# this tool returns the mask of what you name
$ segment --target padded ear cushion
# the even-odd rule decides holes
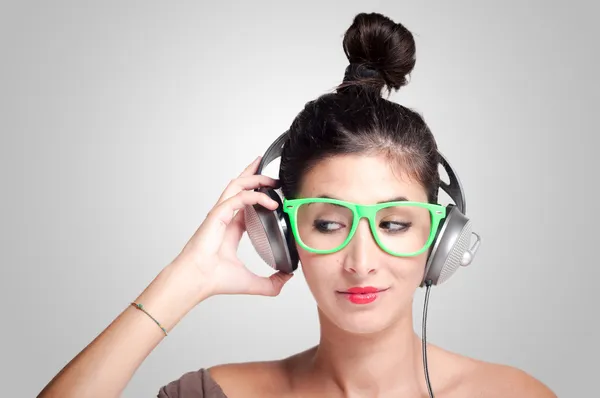
[[[468,261],[465,261],[465,254],[469,249],[470,241],[472,233],[472,225],[470,220],[460,212],[458,208],[449,204],[446,217],[440,226],[426,265],[424,276],[421,286],[424,286],[426,281],[430,280],[433,285],[438,285],[449,279],[457,270],[462,265],[468,265]]]
[[[283,205],[280,197],[275,190],[268,188],[260,188],[258,191],[265,193],[274,200],[278,202],[279,206],[275,211],[267,209],[260,205],[246,206],[244,213],[246,229],[250,240],[253,246],[261,258],[271,267],[276,270],[291,273],[296,270],[298,263],[298,257],[287,216],[282,210]]]

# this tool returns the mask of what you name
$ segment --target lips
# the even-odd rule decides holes
[[[346,290],[345,293],[356,294],[361,294],[376,293],[381,291],[384,289],[379,289],[375,287],[368,286],[366,287],[353,287]]]
[[[343,294],[349,301],[355,304],[366,304],[370,303],[374,301],[378,298],[380,293],[381,293],[388,289],[383,289],[370,286],[365,287],[353,287],[339,293]]]

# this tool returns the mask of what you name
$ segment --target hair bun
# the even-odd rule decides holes
[[[345,33],[343,41],[343,49],[350,63],[346,70],[344,80],[340,87],[352,85],[371,86],[381,91],[386,85],[389,89],[397,90],[407,84],[407,77],[413,69],[416,61],[415,57],[416,47],[412,33],[401,24],[397,24],[389,18],[379,13],[360,13],[354,19],[352,24]]]

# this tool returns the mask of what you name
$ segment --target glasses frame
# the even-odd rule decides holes
[[[312,253],[321,254],[327,254],[334,253],[341,250],[348,245],[355,233],[362,218],[366,218],[369,223],[371,232],[374,239],[380,248],[390,255],[398,257],[413,257],[419,255],[428,250],[433,242],[440,224],[447,214],[446,207],[438,204],[409,201],[398,201],[373,204],[361,204],[330,198],[300,198],[296,199],[283,199],[283,210],[289,217],[290,225],[293,235],[297,242],[303,249]],[[429,236],[424,246],[419,250],[409,253],[401,253],[392,251],[386,248],[379,238],[376,227],[376,215],[379,210],[395,206],[414,206],[423,208],[429,210],[431,218],[431,224]],[[300,206],[312,203],[327,203],[345,207],[352,211],[353,217],[353,223],[349,233],[345,241],[335,248],[326,250],[320,249],[315,249],[308,246],[303,242],[298,231],[297,214]]]

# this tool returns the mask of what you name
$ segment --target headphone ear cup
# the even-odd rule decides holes
[[[263,261],[275,270],[290,273],[294,272],[297,268],[298,262],[298,256],[287,216],[283,211],[283,204],[281,198],[274,189],[264,187],[257,190],[264,193],[277,202],[279,206],[276,210],[267,209],[258,204],[251,206],[245,206],[244,213],[245,223],[247,232],[252,245]]]
[[[442,222],[438,230],[437,235],[429,255],[425,269],[424,277],[420,286],[425,286],[426,281],[431,281],[432,285],[438,285],[448,280],[457,270],[461,266],[469,265],[472,259],[473,255],[469,250],[470,241],[472,233],[472,223],[466,216],[462,214],[456,206],[450,205],[447,208],[447,216]]]

